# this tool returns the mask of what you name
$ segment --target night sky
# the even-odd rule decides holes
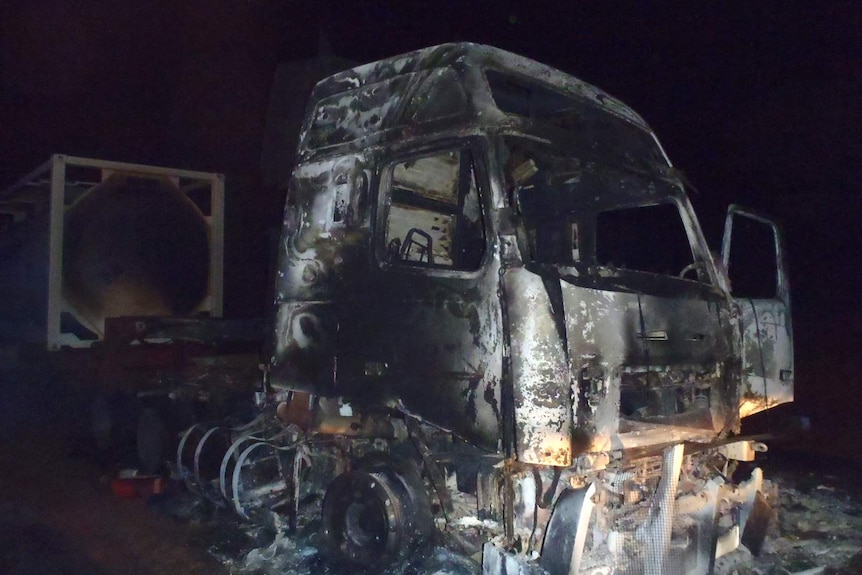
[[[258,247],[265,228],[277,225],[282,192],[259,185],[261,146],[273,80],[279,64],[325,54],[361,63],[442,42],[468,40],[494,45],[560,68],[615,95],[639,112],[653,126],[674,164],[686,174],[699,192],[692,198],[711,245],[718,246],[724,210],[731,200],[770,213],[783,223],[789,249],[797,356],[797,411],[810,416],[821,438],[829,438],[831,451],[862,443],[862,362],[859,351],[862,341],[860,200],[862,63],[862,9],[855,2],[731,3],[595,3],[493,2],[361,2],[201,0],[128,3],[102,0],[75,3],[56,0],[6,0],[0,10],[0,189],[57,153],[223,172],[236,184],[227,205],[257,205],[228,215],[228,274],[264,276],[266,256],[237,257],[245,241]],[[240,314],[263,313],[264,303],[226,302]],[[232,293],[242,293],[243,282],[234,280]]]

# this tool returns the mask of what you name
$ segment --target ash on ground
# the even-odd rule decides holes
[[[317,549],[319,526],[313,523],[292,534],[242,522],[226,509],[217,508],[191,494],[175,492],[169,496],[151,499],[150,506],[160,512],[196,525],[197,543],[223,564],[232,575],[348,575],[344,570],[328,562]],[[409,562],[387,570],[383,575],[475,575],[482,572],[479,556],[469,557],[451,550],[442,545],[435,545],[428,548]]]
[[[766,475],[772,479],[766,483],[766,494],[776,516],[771,520],[767,537],[759,556],[754,557],[742,546],[736,551],[716,561],[716,575],[818,575],[862,575],[862,485],[858,480],[861,471],[859,465],[844,460],[794,456],[782,456],[780,460],[767,463]]]
[[[862,575],[862,485],[857,482],[861,472],[858,465],[839,460],[783,458],[766,462],[765,493],[775,514],[761,552],[756,558],[744,546],[716,561],[715,575]],[[317,550],[315,525],[292,536],[239,522],[227,510],[215,510],[193,500],[190,495],[172,499],[156,506],[165,512],[199,524],[200,543],[234,575],[342,575],[343,571],[326,562]],[[482,572],[478,556],[467,557],[438,544],[407,564],[390,570],[384,575],[474,575]]]

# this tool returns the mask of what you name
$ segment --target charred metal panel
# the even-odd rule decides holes
[[[380,333],[372,336],[386,355],[387,373],[381,379],[390,398],[398,398],[410,412],[452,431],[488,449],[498,449],[501,420],[502,336],[499,300],[492,295],[496,292],[497,273],[495,264],[475,278],[438,278],[411,270],[393,268],[380,272],[380,281],[388,287],[377,292]]]
[[[737,306],[742,335],[741,339],[742,379],[740,383],[740,416],[743,417],[793,400],[793,349],[790,295],[780,231],[776,223],[766,217],[732,204],[728,209],[722,246],[722,261],[733,282],[733,296]],[[734,249],[732,255],[731,246],[742,245]]]
[[[322,81],[315,87],[300,139],[299,161],[307,161],[334,153],[356,152],[373,145],[403,142],[424,132],[439,131],[480,119],[485,126],[509,127],[514,123],[512,114],[504,112],[495,102],[484,78],[484,69],[490,69],[508,76],[541,78],[542,82],[606,116],[616,117],[642,131],[661,158],[664,154],[652,139],[646,123],[628,106],[597,88],[549,67],[520,56],[491,47],[465,43],[436,46],[347,70]]]
[[[518,459],[523,462],[559,466],[570,466],[572,461],[572,390],[566,356],[557,321],[542,277],[522,268],[506,270],[503,281],[507,310],[507,327],[509,332],[515,412],[515,430]]]
[[[499,447],[501,418],[502,332],[499,298],[486,296],[497,292],[499,262],[488,247],[479,270],[470,271],[431,269],[421,261],[376,261],[372,245],[382,237],[373,235],[371,222],[372,196],[380,198],[378,230],[396,229],[384,219],[389,214],[386,193],[377,190],[388,183],[377,178],[371,187],[368,155],[354,155],[300,166],[296,171],[286,211],[278,285],[274,351],[270,373],[273,386],[343,397],[358,404],[403,409],[494,451]],[[486,208],[474,207],[478,219]],[[377,257],[386,257],[385,249]]]
[[[639,433],[646,425],[674,426],[702,430],[693,434],[711,438],[718,432],[732,429],[736,425],[734,381],[725,366],[732,362],[730,342],[732,331],[726,302],[715,300],[658,297],[621,291],[613,291],[582,287],[563,281],[562,287],[569,355],[573,373],[577,374],[578,399],[575,408],[578,433],[587,435],[593,450],[624,447],[627,433]]]
[[[297,168],[288,197],[278,271],[276,303],[287,301],[312,301],[331,300],[336,294],[347,295],[362,278],[361,270],[367,258],[366,242],[369,236],[368,173],[364,156],[353,155],[316,163],[303,165]]]
[[[330,304],[311,302],[291,302],[280,305],[276,317],[277,328],[275,354],[277,360],[273,362],[271,376],[273,382],[277,385],[285,385],[291,389],[321,393],[332,393],[335,375],[335,340],[337,333],[337,324],[334,307]]]
[[[628,360],[630,351],[637,354],[638,348],[633,340],[638,324],[635,310],[628,309],[625,303],[626,294],[582,288],[562,283],[563,305],[566,312],[566,331],[571,370],[577,374],[577,395],[573,408],[575,412],[574,418],[582,449],[590,444],[596,436],[609,437],[617,432],[619,424],[620,386],[620,366]]]
[[[742,337],[742,359],[743,371],[740,394],[740,417],[744,417],[794,400],[792,339],[788,312],[785,304],[779,300],[743,300],[738,303],[741,309]]]
[[[330,161],[303,165],[296,170],[285,212],[285,232],[282,239],[276,290],[276,311],[273,355],[271,359],[271,380],[274,385],[309,391],[332,393],[336,374],[335,351],[341,323],[355,319],[354,309],[365,309],[354,304],[359,294],[363,293],[367,276],[367,244],[369,235],[368,194],[368,177],[363,156],[349,156]]]
[[[371,296],[376,317],[368,319],[366,337],[375,342],[374,349],[385,358],[386,369],[372,382],[368,377],[361,385],[381,388],[389,400],[399,402],[408,411],[453,432],[488,450],[499,449],[502,418],[503,338],[502,313],[498,292],[500,259],[489,239],[493,237],[493,223],[483,215],[490,213],[490,192],[477,148],[470,147],[462,149],[419,150],[383,167],[379,187],[373,292]]]

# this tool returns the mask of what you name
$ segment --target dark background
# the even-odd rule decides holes
[[[260,168],[271,93],[280,65],[326,55],[362,63],[441,42],[467,40],[495,45],[554,66],[607,90],[640,112],[655,129],[674,164],[686,173],[699,191],[692,198],[712,245],[718,247],[724,210],[731,200],[770,213],[782,222],[786,235],[793,293],[796,351],[796,412],[810,417],[814,432],[810,443],[819,450],[858,457],[862,438],[862,398],[860,242],[860,96],[862,92],[862,10],[853,2],[775,3],[673,3],[630,6],[622,1],[561,8],[546,2],[367,2],[199,0],[130,3],[114,1],[6,0],[0,10],[0,190],[57,153],[228,173],[226,303],[229,315],[265,314],[269,248],[266,231],[278,227],[283,193]]]

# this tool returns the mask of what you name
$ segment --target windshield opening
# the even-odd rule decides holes
[[[522,137],[508,136],[503,138],[501,164],[510,201],[520,215],[522,241],[527,253],[521,254],[528,263],[572,267],[576,275],[609,276],[621,277],[631,273],[704,281],[708,281],[703,265],[697,263],[677,198],[680,191],[667,182],[614,165],[583,159],[577,150],[563,149]]]
[[[600,266],[616,269],[634,270],[664,275],[677,275],[687,266],[691,265],[693,260],[686,233],[676,203],[619,208],[600,212],[596,216],[596,263]]]

